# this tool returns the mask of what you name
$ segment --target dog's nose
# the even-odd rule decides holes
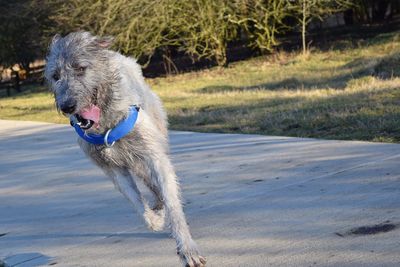
[[[75,111],[76,107],[76,102],[73,100],[69,100],[65,102],[60,106],[60,108],[62,112],[67,114],[71,114]]]

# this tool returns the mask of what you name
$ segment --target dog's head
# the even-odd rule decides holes
[[[88,32],[75,32],[62,37],[59,35],[54,36],[49,49],[45,71],[45,77],[52,92],[54,93],[57,109],[67,115],[78,114],[94,105],[97,105],[98,90],[107,80],[109,70],[108,65],[108,54],[107,50],[112,42],[112,38],[108,37],[100,37],[94,36]]]

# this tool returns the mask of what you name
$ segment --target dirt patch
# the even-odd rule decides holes
[[[359,236],[366,235],[374,235],[376,234],[389,232],[394,230],[398,228],[399,224],[395,224],[389,221],[385,221],[385,222],[378,224],[366,226],[355,227],[344,233],[338,233],[340,232],[334,233],[338,236],[343,237],[353,235]]]
[[[371,226],[364,226],[352,229],[350,232],[351,234],[356,235],[368,235],[382,233],[391,231],[395,229],[396,227],[396,225],[390,223],[386,223],[384,224],[377,225]]]

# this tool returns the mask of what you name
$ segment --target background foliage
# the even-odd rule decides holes
[[[363,23],[379,23],[389,19],[400,10],[400,3],[396,0],[375,1],[371,0],[292,0],[288,1],[280,0],[158,0],[151,1],[143,0],[18,0],[12,1],[0,0],[0,66],[7,67],[17,63],[22,69],[29,69],[29,63],[38,58],[43,58],[50,37],[56,33],[64,34],[77,30],[87,30],[99,35],[111,35],[115,37],[115,48],[123,53],[137,57],[144,66],[155,56],[175,67],[172,58],[177,53],[188,55],[194,62],[205,59],[225,67],[228,63],[228,47],[237,44],[243,44],[258,53],[272,52],[286,34],[301,32],[304,54],[307,49],[306,35],[310,23],[314,20],[323,20],[328,15],[338,12],[344,12],[346,24]]]

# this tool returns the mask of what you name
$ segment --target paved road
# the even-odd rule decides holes
[[[182,184],[185,210],[193,234],[211,266],[400,266],[400,145],[261,136],[253,135],[209,134],[185,132],[171,132],[172,157]],[[122,196],[114,190],[111,182],[86,159],[76,144],[74,131],[68,126],[40,123],[0,121],[0,258],[11,266],[157,266],[180,266],[175,251],[174,241],[168,237],[168,233],[152,233],[147,230]]]

